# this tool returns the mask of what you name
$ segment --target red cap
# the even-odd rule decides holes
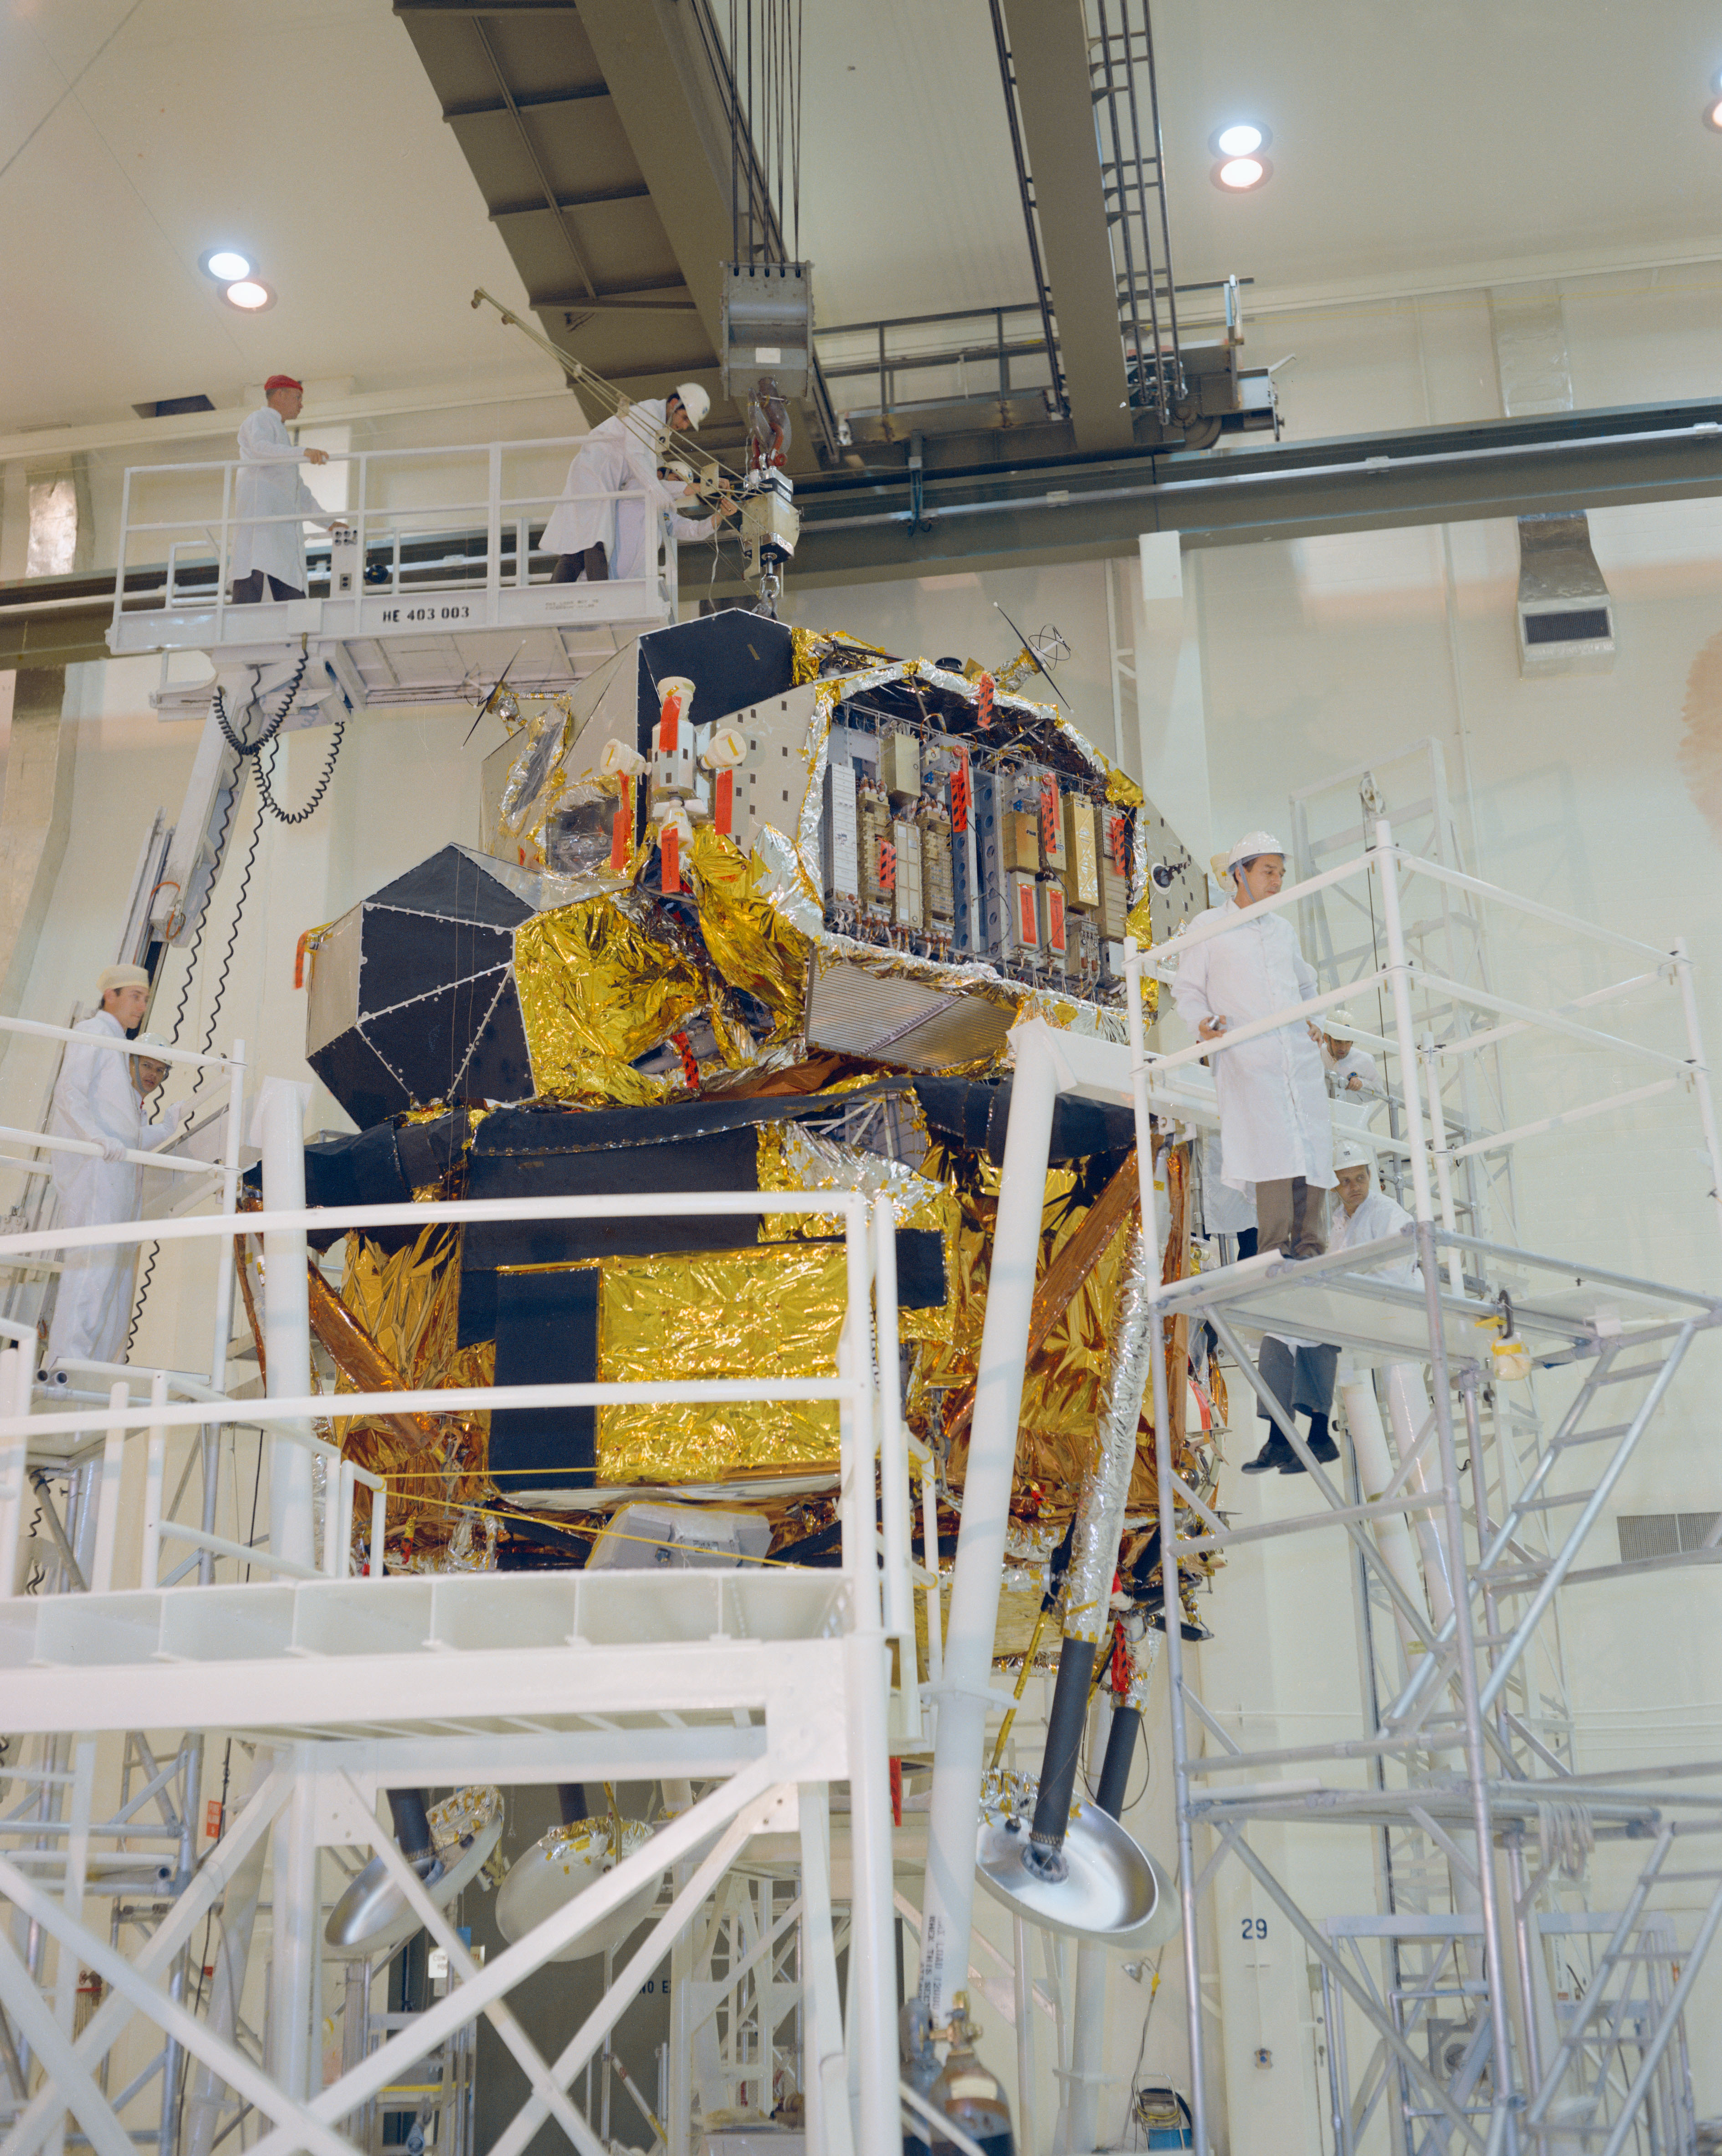
[[[264,386],[266,397],[280,389],[291,388],[303,391],[303,383],[296,378],[279,372],[268,377]]]

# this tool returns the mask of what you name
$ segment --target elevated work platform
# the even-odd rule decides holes
[[[231,567],[243,526],[234,513],[238,462],[134,468],[126,472],[109,649],[116,656],[164,654],[160,710],[202,713],[218,673],[231,666],[275,666],[286,653],[310,654],[300,722],[336,695],[349,709],[475,699],[504,671],[523,694],[565,691],[630,638],[678,619],[676,539],[663,495],[621,489],[610,495],[620,539],[607,582],[552,583],[557,557],[541,540],[580,436],[559,440],[407,451],[362,452],[305,472],[339,528],[326,536],[311,525],[303,598],[234,604]],[[304,518],[261,519],[300,536]]]

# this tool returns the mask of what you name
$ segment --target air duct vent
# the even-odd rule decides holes
[[[214,411],[215,408],[212,399],[205,394],[199,393],[136,403],[132,407],[137,416],[143,418],[162,418]]]
[[[1611,665],[1615,649],[1612,611],[1608,591],[1591,549],[1585,513],[1521,516],[1518,521],[1521,561],[1517,602],[1520,666],[1522,675],[1606,670]]]
[[[1715,1528],[1719,1515],[1714,1512],[1617,1517],[1617,1522],[1621,1562],[1632,1563],[1701,1550]]]

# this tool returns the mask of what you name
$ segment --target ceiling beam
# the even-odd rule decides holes
[[[1082,0],[1003,0],[1011,56],[1057,330],[1067,398],[1079,448],[1089,452],[1128,448],[1133,439],[1103,188],[1096,135]]]
[[[1133,550],[1143,532],[1178,531],[1190,548],[1722,495],[1722,398],[1664,406],[1586,411],[1294,444],[1226,456],[1166,453],[1009,472],[925,478],[919,529],[912,531],[907,480],[821,485],[800,495],[803,522],[793,574],[803,587],[978,570],[1016,563],[1099,558]]]

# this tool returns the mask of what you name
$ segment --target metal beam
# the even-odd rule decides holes
[[[1193,547],[1722,495],[1722,398],[1687,403],[1559,414],[1242,450],[1227,457],[1157,453],[1021,470],[927,475],[919,530],[911,533],[907,476],[816,485],[801,494],[803,526],[794,573],[800,587],[990,567],[1012,562],[1095,559],[1131,550],[1142,532],[1179,531]]]
[[[1081,0],[1003,0],[1036,203],[1056,315],[1066,393],[1079,449],[1089,452],[1129,447],[1133,437],[1102,172],[1097,142],[1087,33]]]

